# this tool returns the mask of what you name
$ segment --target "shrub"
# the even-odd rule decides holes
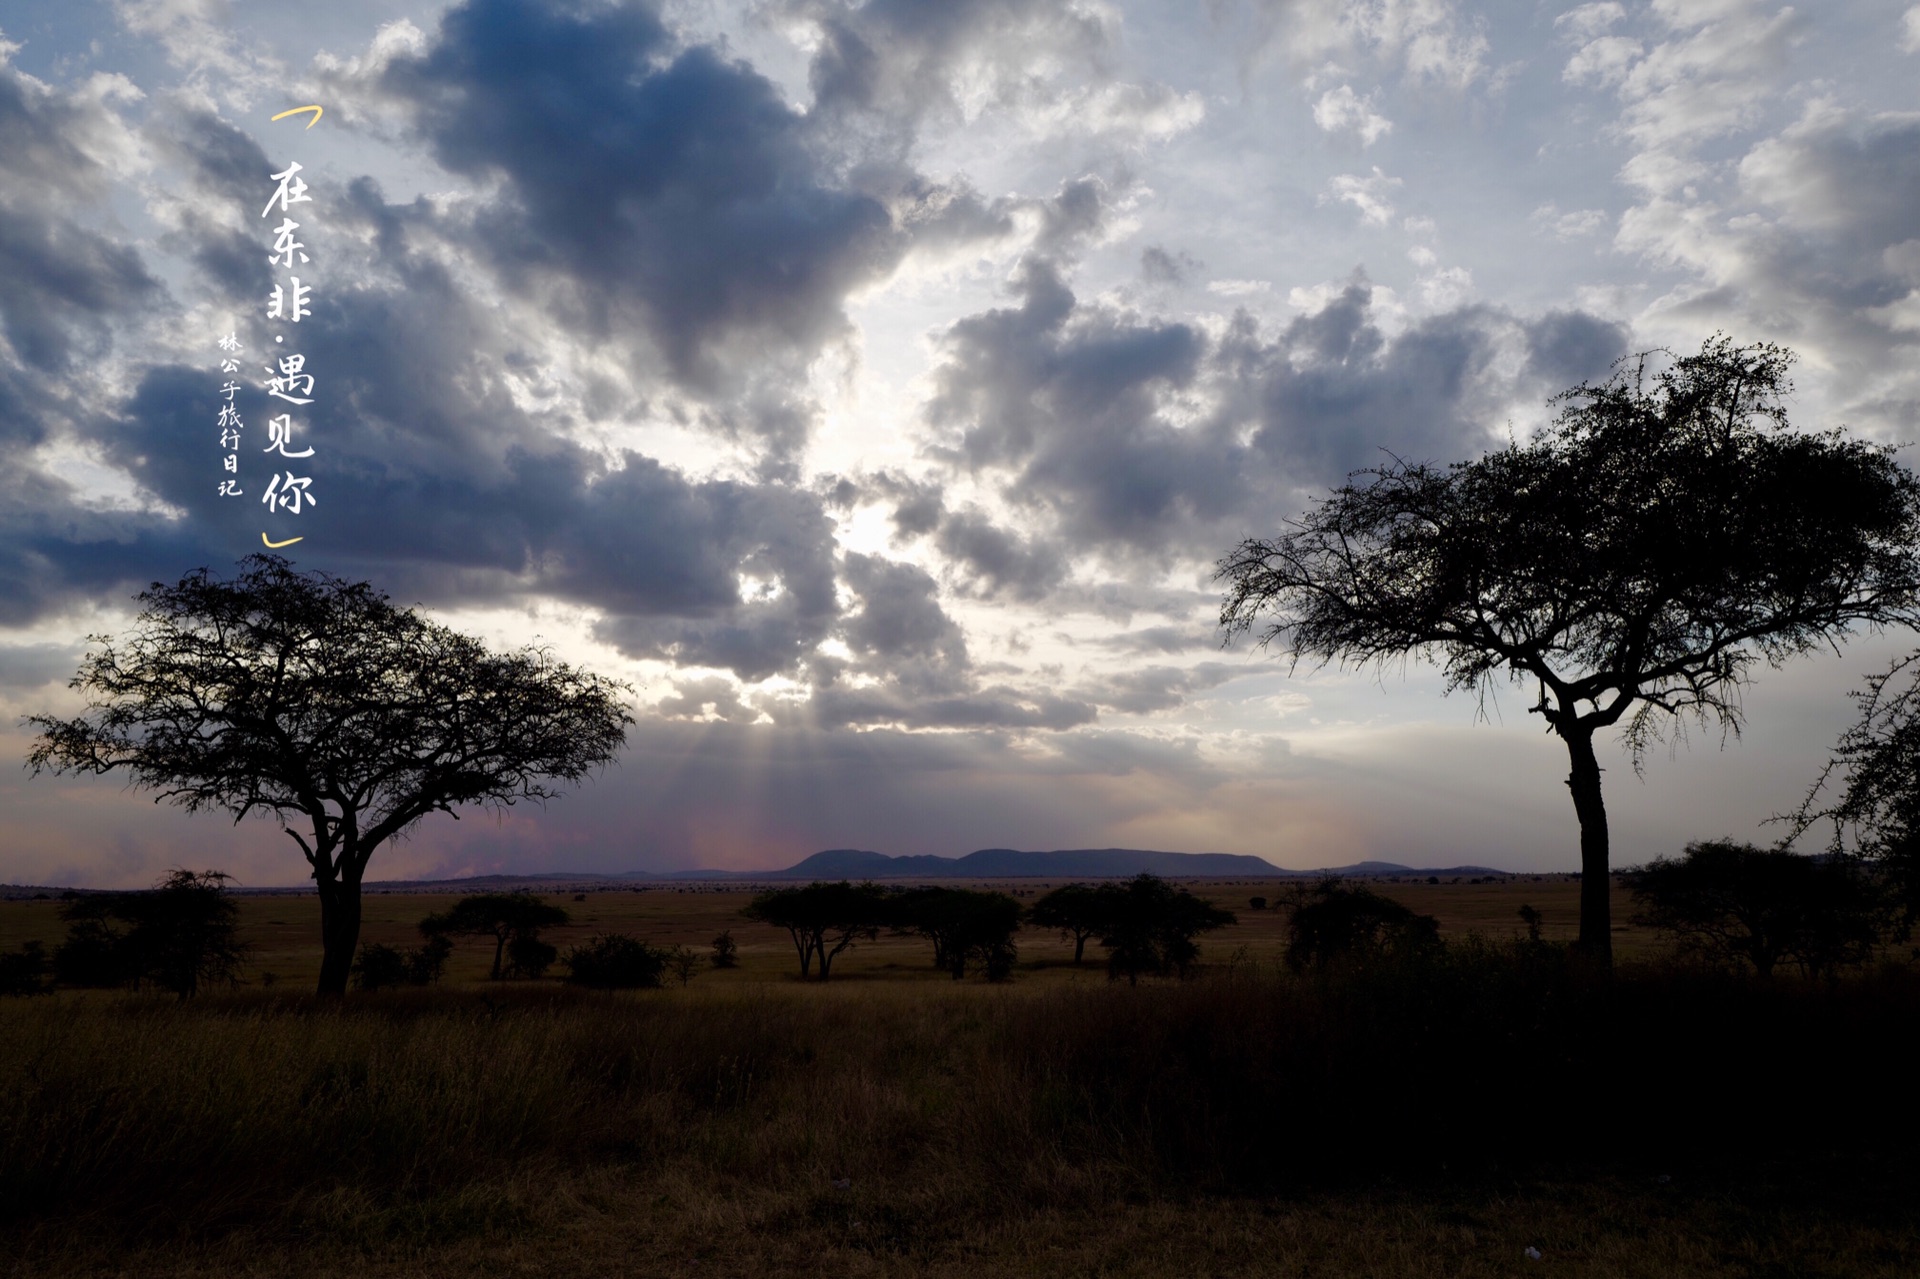
[[[666,953],[624,934],[605,934],[571,949],[565,959],[570,982],[595,989],[655,988],[661,986],[667,963]]]
[[[1309,888],[1295,890],[1289,903],[1287,964],[1296,971],[1348,963],[1361,963],[1389,956],[1409,956],[1440,949],[1437,920],[1362,887],[1327,878]]]
[[[357,989],[370,992],[402,986],[424,986],[440,980],[453,945],[445,936],[433,936],[419,948],[409,951],[382,944],[364,944],[352,969]]]
[[[74,896],[60,909],[70,934],[54,954],[55,977],[64,984],[80,986],[118,986],[147,981],[184,999],[196,993],[203,983],[233,984],[247,948],[237,940],[238,911],[224,885],[231,877],[219,871],[192,872],[176,868],[150,891],[90,894]]]
[[[1807,976],[1830,974],[1838,967],[1859,965],[1870,957],[1891,922],[1891,907],[1880,884],[1847,859],[1816,860],[1781,850],[1766,850],[1728,840],[1692,842],[1682,860],[1659,859],[1627,877],[1628,886],[1642,906],[1636,920],[1679,940],[1682,950],[1718,963],[1749,963],[1764,978],[1783,960],[1792,959]]]
[[[730,969],[738,966],[737,945],[731,936],[730,929],[713,938],[711,961],[713,967],[721,969]]]
[[[507,963],[503,976],[510,978],[535,979],[542,977],[558,958],[558,948],[534,936],[516,936],[507,945]]]
[[[0,996],[44,993],[47,989],[44,979],[49,964],[40,941],[29,941],[22,944],[18,951],[0,955]]]

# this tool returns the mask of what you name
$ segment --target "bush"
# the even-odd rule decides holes
[[[409,951],[382,944],[364,944],[352,969],[357,989],[368,992],[404,986],[425,986],[439,980],[452,949],[451,941],[443,936],[434,936],[419,948]]]
[[[23,943],[18,951],[0,955],[0,996],[44,993],[47,989],[44,978],[48,968],[48,961],[40,941],[31,941]]]
[[[730,929],[715,937],[712,943],[711,964],[718,969],[730,969],[738,966],[737,945],[731,936]]]
[[[1109,951],[1108,968],[1110,980],[1125,975],[1131,985],[1144,973],[1188,975],[1198,955],[1196,935],[1238,922],[1232,913],[1214,907],[1153,874],[1143,873],[1122,884],[1106,884],[1096,891],[1102,904],[1097,913],[1104,917],[1099,933],[1100,944]]]
[[[507,945],[507,964],[503,975],[509,978],[537,979],[543,976],[558,958],[558,948],[533,936],[516,936]]]
[[[1879,883],[1846,858],[1820,861],[1781,850],[1766,850],[1728,840],[1692,842],[1682,860],[1658,859],[1626,879],[1641,908],[1635,920],[1678,939],[1682,950],[1716,963],[1750,963],[1762,977],[1770,976],[1780,961],[1792,959],[1806,976],[1830,975],[1836,968],[1865,963],[1892,922],[1892,906]]]
[[[61,908],[61,916],[69,925],[69,937],[54,953],[54,971],[60,983],[78,986],[117,986],[148,982],[187,999],[204,984],[233,984],[247,948],[237,940],[238,910],[224,886],[231,877],[219,871],[192,872],[176,868],[150,891],[76,895]]]
[[[661,986],[668,962],[667,954],[637,939],[621,934],[605,934],[571,949],[565,959],[570,982],[595,989],[657,988]]]
[[[1296,971],[1372,961],[1391,956],[1407,957],[1441,949],[1437,920],[1364,888],[1328,878],[1309,888],[1295,890],[1289,902],[1287,964]]]

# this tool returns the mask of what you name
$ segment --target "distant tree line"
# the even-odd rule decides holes
[[[1083,962],[1086,942],[1095,938],[1108,952],[1109,974],[1136,982],[1142,974],[1188,974],[1198,954],[1197,935],[1235,922],[1235,917],[1156,876],[1143,873],[1130,881],[1090,886],[1075,883],[1049,892],[1027,909],[1005,893],[941,887],[888,888],[866,883],[817,883],[762,892],[742,911],[747,918],[786,929],[794,946],[802,978],[829,979],[833,960],[860,940],[877,938],[883,929],[896,936],[919,935],[933,943],[932,965],[961,980],[972,966],[992,982],[1009,978],[1018,953],[1015,935],[1026,923],[1074,938],[1076,964]]]

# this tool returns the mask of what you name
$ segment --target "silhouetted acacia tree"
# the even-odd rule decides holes
[[[309,863],[322,905],[321,994],[344,993],[360,930],[362,880],[372,852],[430,813],[469,804],[504,806],[559,794],[547,779],[575,782],[614,757],[632,720],[616,696],[625,685],[567,667],[539,648],[495,655],[477,641],[394,606],[371,585],[295,570],[280,556],[252,555],[229,582],[198,569],[173,587],[157,583],[137,597],[146,607],[127,638],[90,637],[95,646],[70,686],[89,694],[90,710],[75,719],[31,718],[42,731],[28,760],[33,771],[130,772],[133,782],[189,809],[273,814]]]
[[[1767,978],[1782,960],[1792,959],[1807,976],[1829,975],[1837,967],[1860,964],[1870,958],[1888,921],[1884,896],[1877,884],[1854,860],[1842,857],[1819,861],[1779,849],[1765,850],[1729,840],[1692,842],[1681,860],[1659,859],[1627,875],[1628,886],[1642,907],[1635,921],[1677,938],[1684,948],[1717,961],[1746,961]]]
[[[980,964],[990,980],[1005,980],[1018,956],[1014,935],[1021,925],[1022,909],[1018,901],[1003,893],[936,886],[909,890],[892,896],[889,905],[889,922],[896,933],[922,935],[933,942],[935,966],[947,970],[957,980],[964,977],[970,961]]]
[[[1286,961],[1296,971],[1371,960],[1388,956],[1407,957],[1439,950],[1438,920],[1358,885],[1350,885],[1334,878],[1294,890],[1285,901],[1289,916]]]
[[[478,894],[461,899],[449,911],[422,919],[418,929],[429,939],[447,936],[488,936],[497,942],[490,975],[495,981],[507,977],[539,977],[555,959],[557,951],[538,936],[544,928],[565,926],[571,919],[567,911],[525,891],[502,894]]]
[[[1537,711],[1571,754],[1570,788],[1581,829],[1581,949],[1599,961],[1611,963],[1608,834],[1594,734],[1620,724],[1636,767],[1664,724],[1689,718],[1739,731],[1739,690],[1759,660],[1773,666],[1816,647],[1838,645],[1850,625],[1906,619],[1920,587],[1920,485],[1885,448],[1832,433],[1787,430],[1788,352],[1769,344],[1741,348],[1719,335],[1656,374],[1642,355],[1599,385],[1582,384],[1558,396],[1559,418],[1536,436],[1445,469],[1395,460],[1321,500],[1277,540],[1248,540],[1218,565],[1229,586],[1220,617],[1227,638],[1256,629],[1294,660],[1362,666],[1417,654],[1440,664],[1448,687],[1487,695],[1500,676],[1538,687]]]
[[[720,969],[730,969],[738,966],[737,944],[732,937],[730,930],[725,930],[714,938],[711,944],[711,952],[710,961],[713,967]]]
[[[231,877],[219,871],[192,872],[176,868],[149,891],[82,894],[66,902],[60,913],[69,926],[68,938],[54,953],[55,977],[66,985],[103,986],[150,983],[186,999],[197,993],[204,983],[233,983],[248,949],[237,938],[238,908],[224,887]]]
[[[1897,660],[1887,672],[1871,677],[1865,689],[1853,695],[1862,716],[1840,739],[1833,756],[1794,815],[1788,843],[1819,822],[1831,823],[1830,853],[1864,858],[1885,873],[1899,897],[1902,913],[1900,935],[1908,938],[1920,913],[1920,651]]]
[[[1124,883],[1104,885],[1096,891],[1105,898],[1107,914],[1098,939],[1107,950],[1109,978],[1124,976],[1134,985],[1140,975],[1174,973],[1185,978],[1199,953],[1195,939],[1200,933],[1238,922],[1233,913],[1211,906],[1186,890],[1147,872]]]
[[[829,979],[832,960],[859,939],[874,939],[889,922],[890,894],[870,883],[853,884],[841,880],[836,883],[815,882],[806,886],[769,890],[758,895],[741,911],[745,918],[787,929],[799,955],[802,979],[808,977],[814,959],[818,959],[820,980]]]
[[[1107,912],[1112,904],[1112,895],[1092,886],[1075,883],[1052,890],[1034,902],[1027,915],[1028,921],[1038,927],[1056,929],[1064,936],[1072,937],[1075,945],[1074,964],[1082,963],[1086,941],[1097,935],[1107,924]]]

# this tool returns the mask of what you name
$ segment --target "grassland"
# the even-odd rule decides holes
[[[317,969],[309,898],[246,898],[243,927],[277,982],[192,1002],[84,991],[0,1003],[0,1270],[13,1274],[478,1275],[1271,1275],[1886,1276],[1920,1274],[1920,1218],[1911,1166],[1916,1104],[1904,1095],[1920,982],[1897,966],[1827,989],[1625,964],[1617,982],[1595,982],[1551,948],[1461,942],[1446,963],[1314,982],[1278,970],[1280,916],[1243,909],[1259,886],[1215,884],[1204,894],[1241,910],[1241,925],[1210,938],[1198,980],[1112,986],[1053,938],[1024,935],[1019,978],[1004,988],[935,975],[921,942],[888,939],[850,951],[828,985],[798,983],[785,935],[736,921],[744,892],[589,893],[571,937],[616,930],[699,947],[731,925],[746,962],[669,991],[590,996],[549,983],[486,983],[482,948],[463,948],[446,986],[321,1004],[302,993]],[[1379,887],[1442,919],[1451,935],[1512,932],[1523,900],[1571,933],[1574,884],[1555,880]],[[409,941],[413,921],[451,899],[398,893],[369,898],[368,940]],[[0,903],[0,947],[60,933],[50,903]],[[1622,932],[1622,952],[1651,956],[1653,940]]]
[[[574,923],[543,934],[562,950],[599,932],[623,932],[663,946],[679,944],[704,951],[720,931],[730,929],[740,949],[740,969],[703,974],[701,986],[751,984],[793,976],[798,961],[783,931],[743,921],[739,915],[755,888],[705,885],[589,890],[579,902],[572,891],[545,893],[572,913]],[[1476,884],[1368,881],[1369,887],[1439,919],[1444,936],[1509,937],[1521,931],[1518,909],[1528,903],[1542,912],[1544,937],[1567,942],[1578,932],[1578,881],[1569,876],[1519,876]],[[278,987],[310,989],[319,974],[319,909],[316,897],[305,895],[240,895],[242,937],[254,949],[247,979],[256,984],[267,973]],[[1190,891],[1238,914],[1238,924],[1206,939],[1207,958],[1222,962],[1239,950],[1255,961],[1277,962],[1284,949],[1285,913],[1249,910],[1253,896],[1276,899],[1286,881],[1189,881]],[[835,962],[833,981],[948,980],[929,967],[930,949],[921,939],[885,937],[858,945]],[[366,896],[363,942],[417,946],[419,919],[450,907],[459,894],[375,891]],[[1024,980],[1105,980],[1097,967],[1072,969],[1072,945],[1052,933],[1027,928],[1019,936]],[[0,900],[0,950],[37,938],[50,947],[64,935],[56,900]],[[1649,958],[1664,951],[1659,938],[1630,924],[1631,902],[1615,885],[1616,950],[1624,959]],[[491,961],[491,944],[463,941],[447,975],[455,986],[484,981]],[[1054,885],[1044,881],[984,881],[959,885],[1035,895]]]

